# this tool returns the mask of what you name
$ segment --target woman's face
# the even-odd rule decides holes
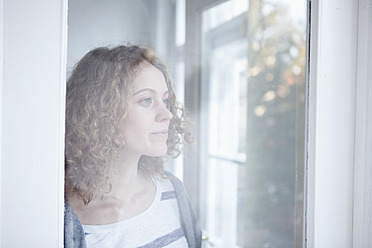
[[[142,62],[139,67],[139,72],[133,83],[132,89],[132,93],[128,102],[128,113],[124,121],[124,139],[125,143],[124,148],[125,153],[129,155],[139,156],[143,155],[150,156],[164,156],[167,152],[167,146],[166,142],[168,137],[168,129],[170,121],[173,117],[172,113],[167,109],[168,97],[168,89],[162,72],[148,62]]]

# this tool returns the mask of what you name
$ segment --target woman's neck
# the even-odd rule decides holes
[[[137,160],[119,157],[112,166],[112,170],[109,175],[109,181],[111,184],[111,191],[101,197],[95,197],[86,207],[82,202],[80,198],[76,196],[71,197],[71,204],[82,223],[88,225],[99,225],[113,223],[127,219],[137,215],[144,211],[150,206],[154,199],[156,191],[156,188],[150,176],[138,168],[139,156]]]
[[[119,200],[124,201],[128,200],[129,196],[135,195],[142,191],[145,186],[149,178],[150,177],[138,168],[138,161],[132,164],[126,163],[122,163],[118,161],[110,168],[113,168],[108,176],[111,184],[111,190],[108,194],[104,195],[103,199],[110,199],[110,198]]]

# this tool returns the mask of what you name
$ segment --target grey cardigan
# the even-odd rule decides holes
[[[186,193],[183,185],[181,181],[170,173],[166,171],[165,175],[169,177],[174,187],[176,193],[181,219],[181,225],[184,231],[188,244],[190,248],[201,248],[201,236],[202,236],[200,227],[193,211],[188,197]],[[67,202],[65,203],[64,228],[64,244],[65,248],[86,248],[85,236],[82,225],[79,220],[76,214],[70,204]]]

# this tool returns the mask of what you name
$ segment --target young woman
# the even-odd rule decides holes
[[[185,127],[186,121],[183,114],[183,110],[177,102],[166,67],[150,50],[135,46],[120,46],[113,48],[97,48],[85,55],[76,66],[67,84],[66,121],[66,170],[65,239],[65,247],[201,247],[201,232],[182,184],[176,177],[164,171],[163,165],[166,155],[174,157],[180,153],[182,143],[191,141],[192,137]]]

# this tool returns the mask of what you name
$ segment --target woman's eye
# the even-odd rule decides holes
[[[169,110],[170,107],[170,103],[169,99],[164,99],[163,102]]]
[[[143,98],[145,99],[141,99],[140,102],[142,105],[147,106],[152,104],[153,102],[152,98]]]

